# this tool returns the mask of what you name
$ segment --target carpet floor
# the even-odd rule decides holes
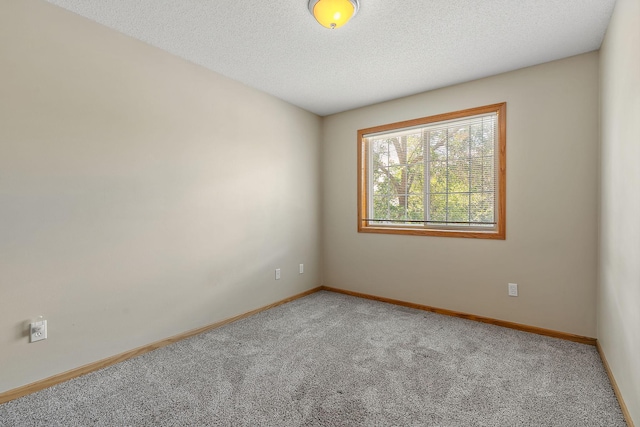
[[[595,347],[330,292],[322,291],[98,371],[1,405],[0,426],[447,426],[625,426],[624,419]]]

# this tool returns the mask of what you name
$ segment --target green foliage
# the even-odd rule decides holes
[[[495,183],[494,134],[493,118],[487,118],[473,123],[436,128],[426,128],[399,134],[376,137],[368,139],[372,176],[372,196],[373,218],[400,221],[407,220],[445,222],[494,222],[494,187]],[[393,224],[402,224],[397,222],[389,222]]]

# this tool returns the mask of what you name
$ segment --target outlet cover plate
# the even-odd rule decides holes
[[[46,339],[47,339],[47,320],[39,320],[41,321],[32,322],[30,325],[30,341],[31,343]]]

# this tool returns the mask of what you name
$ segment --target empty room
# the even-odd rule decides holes
[[[640,424],[640,221],[640,71],[640,0],[405,0],[143,1],[113,0],[0,0],[0,426],[632,426]]]

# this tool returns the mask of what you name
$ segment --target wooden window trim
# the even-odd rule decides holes
[[[367,233],[412,235],[429,236],[471,238],[506,240],[506,102],[463,110],[410,120],[358,130],[357,136],[358,188],[358,232]],[[487,231],[434,228],[397,227],[373,225],[366,220],[368,194],[367,177],[367,146],[364,142],[364,136],[370,134],[417,126],[487,113],[497,113],[498,140],[497,149],[499,155],[498,164],[498,195],[495,207],[497,218],[497,224],[495,228]]]

